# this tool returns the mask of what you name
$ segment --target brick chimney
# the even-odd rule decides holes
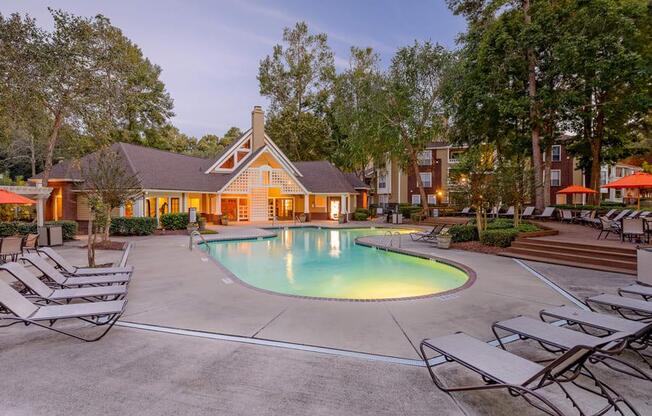
[[[253,151],[255,151],[264,145],[265,141],[264,132],[264,113],[261,106],[254,106],[252,113],[252,139]]]

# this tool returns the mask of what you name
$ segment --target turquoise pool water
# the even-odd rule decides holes
[[[402,298],[435,294],[460,287],[468,280],[468,274],[454,267],[433,261],[361,246],[354,243],[356,237],[385,234],[386,229],[337,229],[293,228],[279,231],[278,237],[266,239],[208,243],[209,253],[239,278],[250,285],[263,289],[284,294],[303,296],[344,299],[375,299]]]

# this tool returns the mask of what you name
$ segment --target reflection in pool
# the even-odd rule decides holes
[[[460,269],[430,260],[370,248],[354,244],[359,236],[384,235],[387,229],[337,229],[291,228],[278,231],[278,237],[267,239],[208,243],[210,254],[240,279],[250,285],[258,288],[289,295],[344,299],[375,299],[402,298],[429,295],[451,290],[464,285],[468,279],[468,275]]]

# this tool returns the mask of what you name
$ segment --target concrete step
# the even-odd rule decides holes
[[[566,262],[570,265],[574,265],[578,267],[591,267],[589,268],[601,267],[612,268],[620,270],[627,270],[636,271],[636,260],[629,259],[623,260],[619,259],[607,258],[603,256],[592,255],[585,255],[574,253],[570,253],[563,251],[557,251],[546,249],[541,249],[537,248],[512,246],[506,249],[503,253],[511,256],[511,257],[532,256],[548,262],[561,261]]]
[[[503,251],[497,255],[532,261],[575,267],[618,273],[624,274],[635,275],[637,274],[636,269],[630,269],[583,263],[579,263],[573,260],[566,260],[551,258],[547,256],[543,257],[535,255],[522,254],[518,253],[512,253],[508,251]]]
[[[636,262],[636,252],[634,251],[627,253],[620,251],[609,250],[609,247],[595,246],[590,248],[585,245],[571,246],[573,245],[559,245],[548,243],[533,239],[518,239],[512,243],[511,247],[514,248],[528,249],[542,251],[547,251],[553,253],[570,254],[587,257],[593,257],[617,260],[632,262]]]
[[[588,249],[600,251],[619,253],[636,255],[636,249],[631,247],[626,247],[608,246],[588,243],[579,243],[560,240],[530,238],[529,238],[519,238],[515,241],[522,242],[531,243],[553,247],[569,247],[581,249]]]

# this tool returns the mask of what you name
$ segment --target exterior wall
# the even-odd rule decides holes
[[[425,187],[426,195],[432,195],[435,199],[437,205],[446,204],[448,203],[449,176],[450,170],[455,164],[455,160],[450,160],[449,155],[451,150],[459,152],[459,148],[450,149],[448,147],[444,148],[428,149],[425,151],[430,152],[431,160],[431,165],[420,165],[419,172],[427,172],[431,173],[431,187]],[[412,196],[420,194],[417,184],[416,176],[411,172],[407,175],[409,193],[406,197],[406,201],[412,203]]]
[[[561,195],[557,198],[557,192],[566,187],[573,185],[582,185],[581,171],[579,177],[579,179],[575,174],[575,163],[574,158],[569,155],[564,145],[560,145],[560,160],[558,161],[553,160],[551,163],[551,171],[559,171],[560,175],[560,182],[558,186],[550,186],[550,200],[552,204],[560,204],[567,203],[569,204],[582,202],[582,195]],[[545,179],[551,181],[553,178],[547,178]]]
[[[48,186],[53,188],[53,190],[45,204],[45,221],[58,220],[76,220],[77,214],[77,194],[74,190],[74,183],[70,182],[53,181],[49,181]]]

